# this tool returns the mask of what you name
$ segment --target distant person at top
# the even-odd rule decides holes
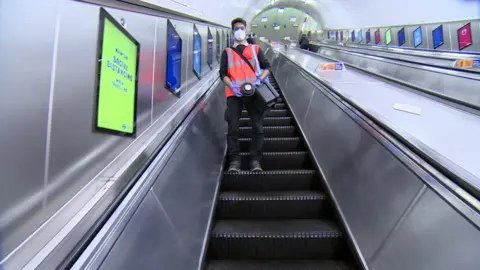
[[[227,151],[229,162],[228,172],[240,172],[241,164],[239,138],[239,128],[241,113],[244,106],[247,111],[252,123],[252,140],[250,146],[250,167],[251,171],[258,172],[263,171],[260,162],[264,137],[263,128],[263,117],[264,111],[256,106],[254,100],[254,96],[244,97],[240,90],[242,85],[246,83],[250,83],[258,86],[268,79],[270,65],[263,52],[258,45],[250,44],[246,39],[247,25],[245,20],[241,18],[236,18],[231,23],[234,39],[233,47],[225,49],[221,56],[220,67],[220,77],[226,85],[225,90],[226,99],[227,104],[226,117],[228,123],[227,142]]]
[[[256,42],[254,33],[248,35],[247,42],[250,44],[256,44]]]
[[[306,34],[302,34],[300,38],[299,43],[300,48],[305,50],[309,50],[309,40]]]

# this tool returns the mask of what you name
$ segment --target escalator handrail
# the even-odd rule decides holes
[[[348,63],[344,63],[344,65],[386,80],[417,90],[421,92],[451,103],[458,108],[465,111],[478,115],[480,115],[480,106],[458,99],[445,95],[440,92],[434,91],[424,87],[420,86],[407,82],[401,80],[393,77],[381,74],[374,73],[364,68]],[[314,52],[304,50],[303,52],[309,54],[327,59],[334,61],[339,61],[329,56],[325,56]],[[375,56],[364,56],[367,57],[372,57],[380,58],[379,61],[388,62],[392,60],[381,59],[381,57]],[[464,77],[467,79],[480,80],[480,78],[470,78],[465,76],[457,75],[452,75],[455,76]]]
[[[446,51],[423,49],[414,48],[392,47],[380,45],[354,44],[346,44],[345,47],[363,50],[383,52],[390,53],[423,57],[428,58],[446,60],[469,59],[476,59],[480,57],[480,54],[477,52],[468,52],[464,51],[462,52]],[[323,45],[336,46],[340,47],[339,42],[331,42],[319,41],[324,44],[316,43],[314,44],[319,45]]]
[[[440,72],[449,74],[453,76],[462,77],[475,80],[479,80],[480,71],[472,69],[459,69],[452,66],[440,65],[433,64],[420,62],[413,60],[399,58],[388,56],[380,55],[373,53],[359,52],[350,48],[346,48],[338,46],[326,45],[315,45],[321,47],[325,47],[329,49],[343,52],[349,54],[354,54],[354,55],[366,58],[374,57],[375,58],[379,58],[378,60],[384,61],[384,59],[392,61],[404,62],[408,65],[416,65],[416,68],[423,69],[429,68],[434,69],[440,69]],[[371,52],[374,50],[360,49],[358,50],[365,50]],[[381,53],[390,54],[394,52],[383,52]],[[417,57],[424,57],[422,56],[414,56]]]
[[[355,118],[359,117],[365,122],[385,137],[385,139],[396,147],[417,164],[431,176],[435,179],[437,183],[448,189],[451,194],[456,197],[461,199],[474,213],[470,213],[463,211],[461,213],[474,223],[480,229],[480,190],[471,185],[469,181],[478,181],[473,175],[465,174],[459,175],[447,165],[441,163],[418,147],[417,144],[410,140],[414,138],[406,138],[357,104],[346,97],[327,83],[316,77],[312,71],[304,69],[297,63],[285,55],[279,52],[284,57],[290,61],[298,70],[307,74],[309,78],[319,84],[321,89],[333,95],[337,103],[340,103],[349,108],[356,114]],[[432,183],[421,177],[421,179],[431,187]],[[268,47],[271,44],[266,43]]]

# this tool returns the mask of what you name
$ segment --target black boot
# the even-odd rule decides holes
[[[261,166],[259,161],[257,160],[252,160],[250,164],[251,166],[251,171],[254,172],[262,172],[263,170]]]
[[[231,173],[239,173],[241,170],[241,162],[236,160],[232,161],[231,161],[229,165],[228,172]]]

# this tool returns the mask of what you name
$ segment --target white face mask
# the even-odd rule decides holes
[[[245,40],[246,34],[245,30],[239,29],[234,32],[234,37],[237,41],[241,41]]]

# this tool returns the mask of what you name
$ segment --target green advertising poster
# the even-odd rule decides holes
[[[386,39],[386,45],[389,45],[390,44],[392,40],[391,33],[391,29],[388,29],[386,32],[386,36],[385,41]]]
[[[136,130],[136,108],[137,86],[138,54],[140,47],[139,43],[127,32],[125,28],[116,21],[105,9],[101,8],[100,13],[99,42],[98,54],[99,58],[98,65],[98,75],[96,117],[96,124],[95,129],[99,131],[104,131],[115,134],[126,135],[134,135]]]

